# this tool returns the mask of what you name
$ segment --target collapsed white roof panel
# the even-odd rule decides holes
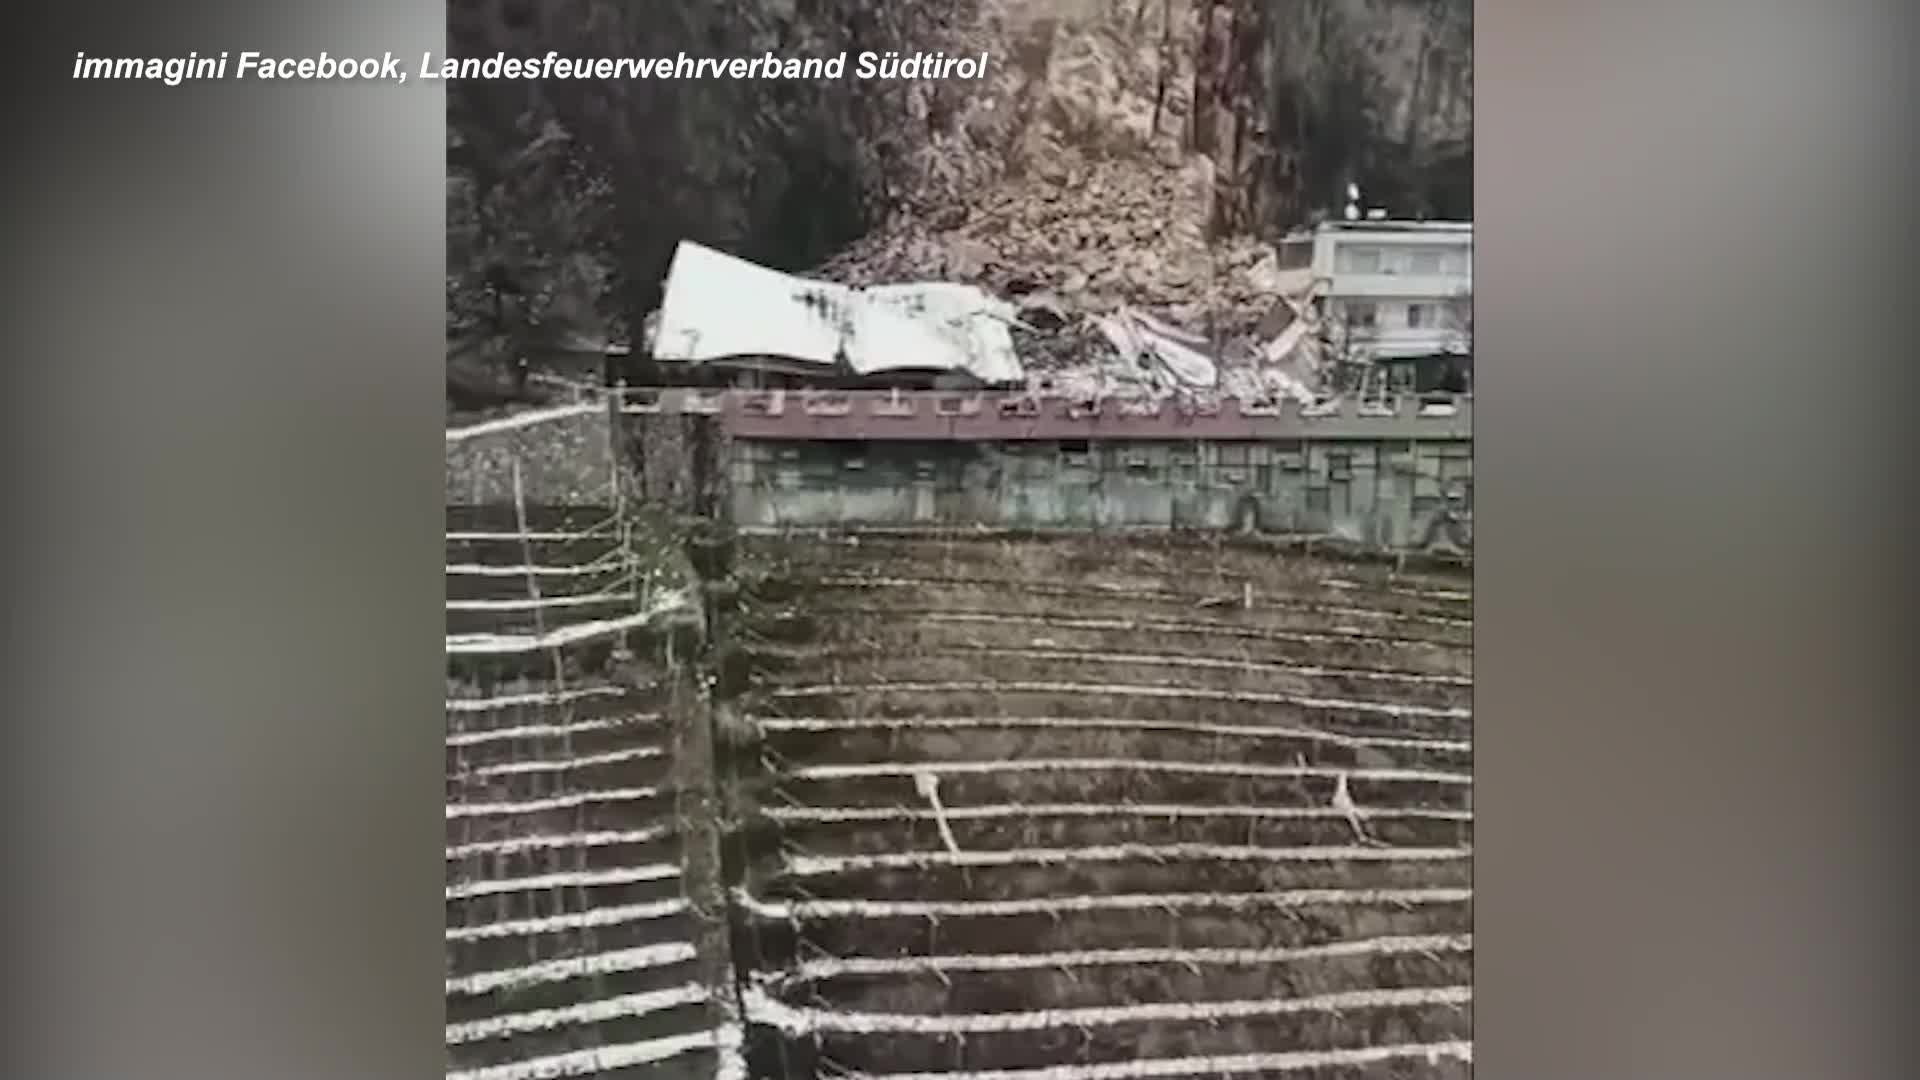
[[[1215,362],[1195,346],[1205,343],[1203,339],[1132,309],[1123,309],[1114,315],[1100,319],[1097,325],[1126,362],[1135,363],[1142,359],[1149,359],[1166,372],[1179,384],[1189,389],[1212,389],[1219,380]]]
[[[831,368],[842,353],[857,374],[909,369],[963,371],[988,384],[1017,382],[1023,375],[1008,328],[1014,310],[978,288],[950,283],[894,285],[861,289],[784,274],[688,241],[681,241],[670,267],[653,350],[656,360],[699,362],[736,358],[777,357]]]

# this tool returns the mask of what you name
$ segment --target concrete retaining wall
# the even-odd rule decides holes
[[[961,444],[951,443],[738,441],[731,455],[729,507],[737,525],[814,527],[854,523],[897,526],[977,523],[1005,527],[1152,527],[1230,529],[1322,535],[1382,549],[1471,548],[1472,464],[1470,440],[1336,439],[1255,442],[1085,441]]]
[[[1383,550],[1472,550],[1472,454],[1470,401],[1440,408],[1409,400],[1371,411],[1349,403],[1314,415],[1291,405],[1266,412],[1236,403],[1199,415],[1169,407],[1149,413],[1058,402],[931,394],[779,397],[723,393],[668,393],[618,410],[598,409],[495,433],[449,440],[448,502],[484,504],[510,498],[510,462],[520,461],[530,502],[604,502],[610,493],[608,421],[618,415],[622,478],[628,498],[677,515],[730,516],[736,526],[773,527],[989,525],[994,527],[1256,529],[1262,532],[1324,536]]]

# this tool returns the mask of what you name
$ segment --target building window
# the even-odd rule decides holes
[[[1441,273],[1441,253],[1434,251],[1421,251],[1414,254],[1411,259],[1411,272],[1416,274],[1429,275],[1435,275]]]
[[[1344,249],[1340,252],[1338,262],[1340,270],[1353,273],[1376,273],[1380,272],[1381,254],[1380,249],[1376,247],[1357,246]]]
[[[1345,307],[1347,325],[1356,329],[1371,330],[1378,326],[1378,313],[1376,305],[1370,302],[1352,302]]]
[[[1413,329],[1418,329],[1429,325],[1427,307],[1423,304],[1416,303],[1407,305],[1406,323],[1407,327]]]

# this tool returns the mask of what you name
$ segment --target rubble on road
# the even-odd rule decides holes
[[[953,53],[984,48],[1005,55],[987,80],[963,88],[936,82],[902,85],[910,112],[928,131],[911,180],[902,184],[888,214],[859,239],[804,275],[857,295],[906,283],[944,282],[1004,301],[1014,309],[1006,327],[1013,363],[967,368],[987,381],[1011,371],[1010,383],[1046,392],[1125,397],[1152,395],[1308,397],[1323,384],[1309,274],[1283,268],[1277,249],[1253,235],[1215,236],[1221,168],[1189,140],[1204,20],[1192,8],[1143,6],[1124,14],[1018,0],[983,0],[977,27],[956,26]],[[730,326],[710,333],[703,346],[742,333]],[[806,368],[817,371],[833,350],[821,345]],[[872,365],[898,365],[900,358],[874,356]]]
[[[1027,385],[1033,392],[1076,397],[1120,399],[1178,397],[1201,400],[1225,397],[1312,402],[1321,383],[1317,339],[1312,316],[1295,314],[1264,340],[1253,333],[1218,342],[1139,309],[1123,307],[1113,313],[1060,320],[1043,329],[1022,308],[1023,325],[1015,328],[1013,339],[1028,372]]]
[[[645,339],[655,360],[744,363],[822,374],[846,371],[864,375],[928,369],[965,374],[984,386],[1025,387],[1035,393],[1092,398],[1233,398],[1314,400],[1320,382],[1319,339],[1309,280],[1272,278],[1296,293],[1267,293],[1259,317],[1241,320],[1239,332],[1224,336],[1216,324],[1183,322],[1172,312],[1123,304],[1107,309],[1076,302],[1058,292],[1005,283],[1017,298],[1003,301],[976,285],[947,282],[844,284],[783,274],[690,242],[683,242],[670,269],[664,306],[646,320]]]
[[[1204,163],[1184,169],[1141,170],[1121,161],[1080,161],[1070,156],[1057,183],[1007,186],[943,229],[919,219],[896,221],[862,239],[817,269],[815,275],[858,287],[902,280],[964,281],[1010,299],[1020,311],[1012,337],[1031,385],[1054,391],[1112,396],[1186,394],[1310,398],[1323,379],[1310,273],[1283,269],[1273,246],[1245,237],[1208,242],[1202,229],[1213,181]]]

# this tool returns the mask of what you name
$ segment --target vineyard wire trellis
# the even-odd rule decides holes
[[[674,590],[656,591],[658,553],[640,548],[664,542],[655,522],[644,521],[626,483],[638,460],[625,457],[623,392],[580,396],[573,404],[505,418],[447,433],[449,451],[490,435],[513,438],[546,425],[602,413],[607,417],[605,517],[584,528],[576,521],[543,526],[534,523],[532,489],[520,447],[510,449],[503,463],[510,482],[513,517],[511,534],[448,531],[448,540],[490,540],[516,548],[521,566],[502,569],[523,579],[524,601],[491,604],[491,610],[517,610],[531,632],[447,636],[450,659],[473,661],[462,681],[477,683],[478,701],[498,701],[507,708],[516,697],[557,706],[540,736],[544,750],[570,762],[577,757],[574,734],[598,665],[611,658],[604,671],[620,688],[633,681],[634,635],[657,625],[668,631],[662,650],[666,679],[691,673],[698,683],[700,658],[679,656],[669,621],[684,608]],[[544,890],[500,890],[494,915],[502,924],[513,921],[515,896],[526,926],[547,922],[538,899],[551,896],[554,914],[590,911],[589,798],[574,798],[570,812],[555,822],[569,831],[568,842],[543,846],[537,862]],[[719,1076],[740,1076],[738,1038],[727,1019],[739,1015],[730,964],[727,985],[710,985],[708,1000],[720,1008],[708,1029],[712,1048],[721,1058]],[[536,802],[597,793],[594,782],[581,782],[575,769],[534,770],[516,798]],[[562,952],[586,959],[599,955],[600,937],[595,919],[572,920]],[[496,690],[495,660],[512,667],[538,656],[546,669],[527,686]],[[565,1052],[605,1050],[605,1036],[591,1027],[570,1026],[560,1034]],[[509,882],[510,845],[469,864],[470,870]],[[579,581],[613,577],[581,599],[573,588],[549,589],[543,579],[552,574],[576,575]],[[585,965],[592,1000],[605,999],[611,967]],[[472,772],[464,739],[450,748],[451,771],[464,776]],[[528,964],[537,964],[549,948],[535,929],[524,939]],[[615,609],[612,618],[572,617],[568,607],[590,605]],[[693,835],[677,797],[672,812],[674,833],[683,839]],[[457,568],[449,558],[448,575],[465,572],[500,578],[485,561]],[[688,875],[678,873],[677,899],[695,911]],[[571,550],[553,566],[542,566],[543,542],[556,542],[545,551]],[[455,839],[468,844],[481,815],[472,815]],[[473,506],[488,505],[480,476],[475,476]],[[668,715],[668,747],[682,750],[672,717]],[[719,888],[722,908],[712,916],[725,920],[732,899]],[[486,611],[490,605],[472,602],[463,610]],[[517,754],[521,736],[514,735],[508,752]],[[528,684],[525,672],[507,677]]]
[[[546,640],[546,621],[541,605],[543,599],[539,586],[526,506],[524,483],[520,462],[516,456],[512,464],[515,521],[520,541],[520,549],[526,568],[528,595],[532,603],[536,636]],[[576,842],[570,846],[572,857],[564,868],[576,873],[573,892],[581,910],[586,910],[588,896],[585,872],[588,868],[585,847]],[[554,643],[547,652],[555,691],[563,695],[568,690],[560,647]],[[569,705],[563,710],[561,750],[564,759],[570,760],[575,756],[572,729],[575,710]],[[598,953],[599,936],[594,927],[584,926],[579,930],[586,955]],[[583,802],[573,812],[573,830],[576,837],[586,832],[588,820],[586,807]],[[561,852],[555,849],[546,860],[547,872],[557,874],[563,871]],[[552,795],[567,793],[572,784],[562,772],[554,782]],[[606,981],[603,975],[596,974],[591,977],[594,997],[604,997]],[[564,890],[555,888],[556,910],[565,910]],[[539,959],[529,945],[529,963]],[[582,1049],[586,1047],[575,1044],[568,1049]]]
[[[547,597],[533,557],[530,553],[533,530],[525,512],[525,494],[520,489],[519,466],[515,460],[516,498],[515,532],[522,545],[523,570],[526,577],[535,626],[534,633],[521,642],[499,647],[501,652],[545,652],[552,661],[556,687],[564,693],[569,687],[574,670],[565,667],[565,657],[576,655],[571,646],[586,641],[604,642],[608,635],[624,642],[638,624],[613,619],[609,625],[592,630],[588,636],[568,638],[561,632],[567,628],[554,622],[564,623],[567,616],[562,612],[557,617],[552,615],[558,608],[549,608],[545,600],[558,597]],[[649,568],[644,577],[636,571],[642,562],[637,553],[639,541],[637,526],[641,518],[629,504],[627,494],[621,487],[621,439],[625,433],[621,430],[619,418],[625,412],[616,404],[607,440],[610,469],[608,502],[612,503],[610,517],[590,530],[595,535],[612,534],[614,546],[595,562],[611,562],[621,570],[620,585],[627,595],[629,611],[637,615],[649,609],[645,593],[651,590],[652,572]],[[934,562],[938,570],[936,577],[949,579],[959,577],[960,564],[954,555],[960,546],[956,543],[965,530],[954,529],[946,532],[937,547]],[[925,909],[911,912],[927,920],[932,926],[928,937],[930,944],[939,945],[942,936],[938,927],[943,918],[963,914],[965,909],[954,911],[941,910],[940,905],[929,905]],[[783,1038],[773,1043],[784,1071],[792,1068],[788,1058],[790,1052],[803,1059],[808,1055],[803,1040],[791,1043]],[[683,663],[698,669],[703,662],[702,657],[685,657],[669,642],[665,648],[670,669],[678,670]],[[1174,894],[1160,898],[1139,897],[1164,901],[1170,913],[1190,907],[1198,907],[1201,898]],[[966,1063],[965,1046],[969,1033],[957,1030],[944,1033],[954,1042],[956,1068],[964,1068]],[[1455,894],[1461,889],[1426,890],[1434,895],[1420,898],[1399,898],[1398,902],[1409,905],[1416,902],[1435,902],[1456,900]],[[1104,688],[1110,690],[1123,689],[1135,694],[1128,704],[1147,701],[1147,690],[1157,690],[1160,698],[1167,697],[1167,687],[1122,686]],[[794,946],[803,949],[813,944],[806,939],[797,907],[793,910]],[[1364,896],[1356,890],[1351,898],[1322,897],[1322,901],[1355,903],[1385,901],[1393,898]],[[1022,683],[1006,684],[989,680],[981,685],[997,698],[1002,691],[1023,689]],[[1163,548],[1160,555],[1169,558],[1176,554],[1174,539],[1170,536],[1160,536],[1159,543]],[[747,920],[746,927],[757,942],[766,924],[759,918]],[[832,680],[836,689],[856,692],[872,689],[855,684],[843,685],[841,679]],[[1029,680],[1024,686],[1047,686],[1051,689],[1063,688],[1073,684]],[[723,903],[730,909],[735,907],[736,894],[730,889],[722,889]],[[792,891],[800,898],[799,905],[816,903],[806,890],[795,887]],[[1320,776],[1303,766],[1288,771],[1303,779],[1310,775]],[[679,884],[682,898],[690,900],[688,881],[683,877]],[[798,774],[793,762],[788,762],[777,771]],[[1247,905],[1226,905],[1228,911],[1252,906],[1253,898],[1249,896]],[[555,784],[556,792],[568,790],[569,786],[564,779]],[[1065,907],[1047,911],[1058,921]],[[740,966],[735,964],[735,991],[739,988]],[[932,973],[945,982],[946,972],[936,967]],[[807,687],[788,687],[787,692],[816,689]],[[813,1034],[817,1054],[820,1035],[816,1030]],[[566,715],[572,717],[575,707],[569,702]],[[927,683],[922,688],[938,689],[941,684]],[[1290,914],[1290,908],[1282,904],[1280,914]],[[1180,926],[1176,921],[1171,930],[1177,935]],[[1272,695],[1276,699],[1293,700],[1285,695]],[[671,466],[671,460],[663,458],[660,465]],[[1471,785],[1466,785],[1463,792],[1470,797]],[[762,952],[765,947],[756,943],[755,952]],[[1134,1004],[1133,998],[1115,1004]],[[1218,692],[1208,692],[1205,697],[1219,696]],[[1325,702],[1322,704],[1356,704],[1360,703]],[[751,905],[743,902],[736,906],[745,909]],[[721,834],[724,839],[729,834],[723,827]],[[702,695],[710,699],[715,696],[709,692]],[[893,684],[895,689],[909,684]],[[765,1022],[758,1022],[764,1033]],[[575,846],[576,853],[585,850]],[[675,739],[679,740],[682,736],[676,732]],[[825,1004],[816,1000],[814,1006]],[[736,834],[734,842],[741,843]],[[700,682],[703,691],[707,684]],[[741,764],[748,764],[743,757]],[[1248,696],[1236,693],[1236,697]],[[571,735],[567,743],[571,747]]]

